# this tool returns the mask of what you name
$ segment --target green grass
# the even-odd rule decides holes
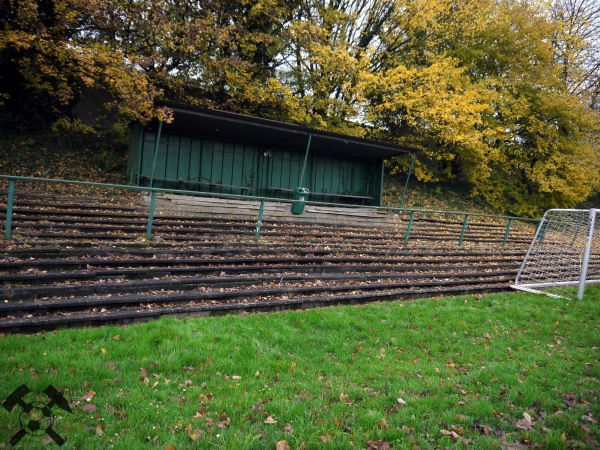
[[[56,432],[68,439],[66,448],[175,448],[274,449],[278,441],[286,440],[292,448],[367,448],[366,441],[386,441],[394,448],[501,448],[519,448],[539,444],[551,448],[587,447],[599,442],[600,398],[600,292],[592,289],[583,301],[569,301],[522,293],[426,300],[319,309],[298,312],[183,319],[166,319],[131,326],[73,329],[27,336],[7,335],[0,338],[0,400],[22,384],[39,393],[49,385],[57,387],[73,404],[73,415],[54,407]],[[19,427],[19,406],[10,413],[0,407],[0,448]],[[44,442],[54,445],[48,437],[24,436],[21,445],[35,447]]]

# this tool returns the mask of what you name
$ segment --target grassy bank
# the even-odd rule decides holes
[[[127,144],[122,139],[116,139],[110,144],[104,139],[91,135],[80,135],[43,130],[37,133],[17,134],[4,133],[0,138],[0,174],[9,175],[87,181],[120,184],[124,182],[126,177],[127,157]]]
[[[600,443],[600,322],[600,291],[591,289],[583,301],[569,301],[516,293],[319,309],[298,312],[206,318],[168,319],[121,327],[61,331],[31,336],[3,336],[0,340],[1,399],[5,399],[18,385],[25,384],[34,392],[43,392],[49,384],[59,389],[72,404],[72,415],[54,406],[56,433],[67,438],[69,448],[222,448],[226,449],[325,448],[436,448],[469,446],[473,448],[525,448],[540,445],[550,448],[586,448]],[[8,437],[19,429],[19,405],[10,413],[0,408],[0,446],[8,447]],[[42,442],[53,444],[50,436],[24,436],[20,444],[36,448]]]

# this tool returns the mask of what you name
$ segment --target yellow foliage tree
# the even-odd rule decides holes
[[[319,0],[135,0],[4,0],[0,26],[0,120],[17,122],[37,115],[68,122],[68,111],[87,88],[106,93],[105,113],[129,121],[144,121],[154,118],[169,119],[168,112],[154,107],[154,100],[163,96],[171,100],[285,120],[342,133],[388,140],[418,148],[417,177],[427,181],[459,179],[497,208],[515,214],[538,215],[544,208],[574,206],[600,186],[598,140],[600,125],[598,114],[598,52],[600,11],[595,0]],[[393,171],[404,170],[404,160],[389,161]]]

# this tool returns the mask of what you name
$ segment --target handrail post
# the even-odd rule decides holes
[[[264,208],[265,201],[263,198],[260,203],[260,207],[257,222],[257,224],[255,236],[255,240],[257,243],[260,237],[260,234],[262,223]]]
[[[149,187],[151,188],[153,187],[155,171],[156,167],[157,156],[159,148],[161,134],[162,130],[163,122],[159,120],[159,124],[155,142],[154,154],[153,159],[152,170]]]
[[[152,191],[148,217],[146,236],[147,240],[151,239],[152,228],[153,218],[155,210],[156,196],[156,191]]]
[[[509,219],[508,220],[507,227],[504,236],[502,246],[503,247],[506,245],[510,230],[513,219],[511,218]]]
[[[408,243],[411,229],[414,217],[415,212],[414,210],[410,212],[409,220],[405,234],[404,243],[406,245]]]
[[[15,181],[11,179],[8,183],[7,205],[5,225],[5,237],[7,240],[11,238],[12,223],[13,207],[15,187]]]
[[[459,247],[462,246],[464,240],[464,236],[466,231],[469,214],[465,214],[462,227],[460,236],[458,244]]]

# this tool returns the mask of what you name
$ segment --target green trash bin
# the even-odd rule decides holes
[[[308,188],[298,187],[294,190],[294,202],[292,203],[291,210],[292,214],[299,215],[304,213],[305,202],[308,198],[309,192]]]

